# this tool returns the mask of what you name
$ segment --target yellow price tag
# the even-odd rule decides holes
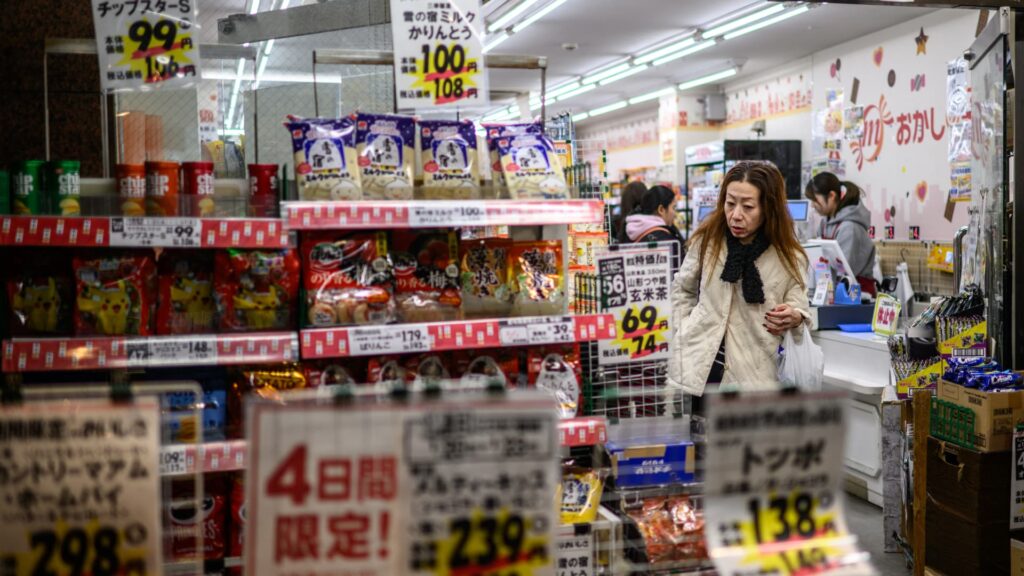
[[[412,88],[427,90],[432,97],[433,105],[450,104],[465,99],[475,99],[478,91],[477,80],[480,71],[478,60],[467,56],[467,50],[459,43],[447,44],[422,44],[420,64],[412,71],[407,73],[416,78]]]
[[[551,542],[548,535],[535,533],[532,526],[519,514],[505,510],[493,514],[478,510],[469,516],[457,517],[450,521],[448,537],[437,542],[437,563],[433,572],[437,576],[530,576],[537,570],[545,569],[550,565],[551,553]]]
[[[40,574],[90,574],[94,576],[112,576],[120,574],[149,574],[155,567],[147,566],[147,546],[152,547],[151,539],[158,535],[148,534],[143,524],[132,524],[120,529],[102,525],[96,520],[82,527],[72,526],[60,521],[52,528],[27,531],[25,537],[29,551],[15,554],[16,569],[14,573],[18,576]]]

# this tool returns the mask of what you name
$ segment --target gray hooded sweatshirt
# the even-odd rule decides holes
[[[868,234],[868,228],[870,224],[870,213],[861,202],[841,208],[834,217],[823,222],[821,237],[825,239],[833,239],[837,241],[852,268],[855,275],[869,278],[873,277],[873,268],[875,256],[875,246]]]

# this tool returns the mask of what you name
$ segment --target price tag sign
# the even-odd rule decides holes
[[[900,302],[895,298],[886,294],[878,294],[876,299],[874,311],[872,319],[872,329],[874,333],[883,336],[891,336],[896,333],[901,306]]]
[[[25,576],[36,574],[160,574],[162,569],[161,559],[160,491],[158,469],[160,421],[158,403],[138,398],[129,405],[114,405],[107,401],[79,400],[71,404],[62,402],[33,403],[15,407],[0,407],[0,450],[5,454],[0,475],[0,558],[6,575]]]
[[[216,337],[191,336],[187,339],[179,337],[131,339],[125,345],[126,349],[127,363],[129,367],[141,367],[158,365],[163,366],[172,365],[206,365],[215,364],[218,357]]]
[[[651,361],[668,359],[669,353],[671,306],[669,294],[671,283],[671,247],[659,247],[652,249],[607,250],[597,253],[596,262],[599,275],[600,299],[602,310],[615,316],[617,337],[612,340],[603,340],[598,343],[598,361],[603,367],[637,361]]]
[[[481,226],[486,224],[487,215],[485,202],[479,201],[464,201],[460,202],[442,201],[432,201],[412,204],[409,209],[409,222],[411,227],[418,227]]]
[[[503,346],[518,346],[538,344],[561,343],[570,343],[575,342],[575,323],[571,317],[561,317],[559,318],[536,318],[501,321],[499,331],[499,338]]]
[[[428,0],[391,0],[395,87],[398,100],[397,107],[403,110],[445,107],[465,107],[485,106],[489,99],[487,71],[484,64],[483,43],[486,34],[484,17],[479,0],[449,0],[445,3]]]
[[[706,536],[710,554],[720,576],[762,575],[795,576],[806,574],[870,575],[875,573],[857,550],[855,537],[849,535],[842,506],[843,457],[845,437],[844,402],[842,394],[747,394],[732,398],[712,397],[709,413],[705,514],[708,521]]]
[[[247,574],[268,575],[336,573],[340,565],[344,574],[434,576],[482,574],[529,576],[553,576],[555,509],[550,503],[558,482],[558,447],[555,441],[556,418],[544,393],[518,394],[498,402],[487,400],[485,394],[467,393],[422,404],[410,402],[364,405],[358,400],[345,404],[303,403],[291,396],[287,403],[256,401],[249,413],[253,482],[246,484],[249,516],[245,562]]]
[[[406,325],[394,325],[392,326],[368,327],[354,328],[348,331],[349,353],[354,356],[362,356],[382,354],[425,352],[433,349],[433,340],[426,326]]]
[[[160,453],[159,470],[161,476],[188,474],[187,451],[186,445],[174,445],[162,448]]]
[[[195,21],[196,0],[92,0],[93,17],[99,60],[101,86],[104,91],[117,90],[148,90],[164,86],[184,87],[192,84],[200,75],[200,60]]]
[[[555,558],[556,566],[556,576],[591,576],[595,573],[593,543],[593,532],[582,534],[565,535],[560,537],[557,543],[557,550]]]
[[[201,246],[201,220],[197,218],[153,218],[131,217],[129,218],[112,218],[110,222],[110,246],[133,247],[186,247],[197,248]]]

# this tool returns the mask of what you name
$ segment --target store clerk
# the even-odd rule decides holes
[[[727,173],[721,185],[717,206],[692,235],[684,261],[672,285],[673,322],[676,329],[668,370],[668,384],[696,397],[702,396],[707,386],[721,385],[732,390],[770,390],[778,388],[777,365],[778,349],[785,331],[801,327],[809,312],[805,283],[806,257],[795,235],[793,224],[787,209],[784,180],[778,169],[770,163],[739,162]],[[800,331],[794,335],[798,341],[804,334]],[[694,413],[701,412],[695,402]]]
[[[837,176],[829,172],[822,172],[810,179],[804,194],[812,203],[816,211],[825,219],[822,223],[820,233],[821,239],[836,240],[865,294],[876,295],[877,289],[873,271],[875,260],[875,246],[868,233],[871,219],[870,213],[861,201],[861,189],[851,182],[839,180]]]

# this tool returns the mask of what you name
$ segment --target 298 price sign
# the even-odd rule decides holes
[[[144,546],[150,536],[143,525],[138,523],[127,526],[123,531],[112,527],[95,524],[86,529],[80,528],[44,529],[31,532],[28,537],[32,557],[26,564],[33,576],[64,574],[78,575],[89,574],[93,576],[136,575],[143,576],[149,573]]]

